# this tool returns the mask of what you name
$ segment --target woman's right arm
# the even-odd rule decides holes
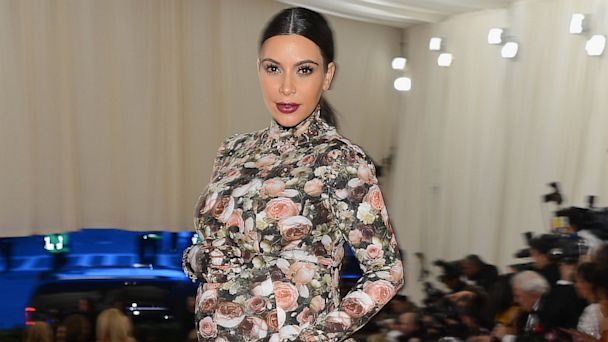
[[[199,242],[186,248],[183,253],[182,260],[182,267],[187,276],[193,281],[202,280],[202,276],[204,256],[204,247],[203,242]],[[218,149],[214,160],[213,167],[209,182],[213,181],[216,177],[221,167],[224,156],[227,143],[228,140],[225,140]],[[198,230],[197,223],[199,219],[201,207],[204,203],[205,199],[206,191],[203,191],[199,196],[195,210],[194,217],[195,229],[200,238],[199,241],[204,241]]]

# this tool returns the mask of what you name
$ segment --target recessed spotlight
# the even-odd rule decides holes
[[[584,14],[576,13],[572,15],[570,23],[569,32],[572,34],[581,34],[585,29],[584,25],[585,19],[586,16]]]
[[[453,55],[450,53],[441,53],[438,58],[437,60],[437,64],[440,66],[445,67],[449,67],[452,63],[453,59]]]
[[[493,28],[489,30],[488,37],[488,44],[494,45],[498,45],[502,43],[503,35],[504,30],[500,28]]]
[[[511,59],[516,57],[518,53],[518,47],[519,49],[518,43],[514,42],[507,42],[503,47],[501,51],[502,58],[506,58]]]
[[[399,91],[407,91],[411,90],[411,79],[407,77],[398,77],[394,82],[394,88]]]
[[[434,51],[439,51],[441,50],[442,42],[442,38],[436,37],[434,37],[430,39],[429,44],[429,50]]]
[[[402,70],[405,68],[407,60],[403,57],[394,57],[392,61],[392,69],[397,70]]]
[[[606,37],[602,35],[594,35],[587,41],[585,49],[586,49],[588,55],[591,56],[601,56],[603,53],[605,48],[606,42]]]

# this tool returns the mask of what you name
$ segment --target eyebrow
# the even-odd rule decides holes
[[[316,62],[308,59],[309,60],[305,60],[297,62],[295,65],[298,66],[305,64],[314,64],[318,66],[320,64]],[[271,62],[277,64],[277,65],[281,65],[281,63],[271,58],[265,58],[260,61],[262,62]]]

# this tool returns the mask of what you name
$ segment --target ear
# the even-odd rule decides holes
[[[331,87],[332,81],[335,74],[336,68],[336,66],[334,62],[333,62],[328,63],[328,64],[323,83],[323,90],[326,91],[330,89]]]

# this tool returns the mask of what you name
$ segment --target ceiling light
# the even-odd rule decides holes
[[[441,53],[438,58],[437,61],[438,65],[444,67],[449,67],[451,64],[453,60],[453,55],[450,53]]]
[[[602,35],[594,35],[587,41],[585,49],[586,49],[588,55],[591,56],[601,56],[603,53],[605,48],[606,42],[606,37]]]
[[[397,70],[402,70],[405,68],[407,60],[403,57],[394,57],[392,61],[392,69]]]
[[[581,34],[585,29],[584,24],[585,20],[585,16],[584,14],[576,13],[577,14],[573,14],[571,18],[569,32],[572,34]]]
[[[488,37],[488,44],[494,45],[498,45],[502,43],[502,39],[504,30],[500,28],[493,28],[489,30]]]
[[[436,37],[434,37],[430,39],[429,44],[429,49],[432,51],[440,51],[441,49],[442,42],[442,38]]]
[[[394,82],[394,88],[399,91],[407,91],[411,90],[411,79],[407,77],[398,77]]]
[[[507,42],[503,47],[501,51],[501,54],[503,58],[514,58],[517,56],[518,52],[518,47],[519,49],[518,43],[514,42]]]

